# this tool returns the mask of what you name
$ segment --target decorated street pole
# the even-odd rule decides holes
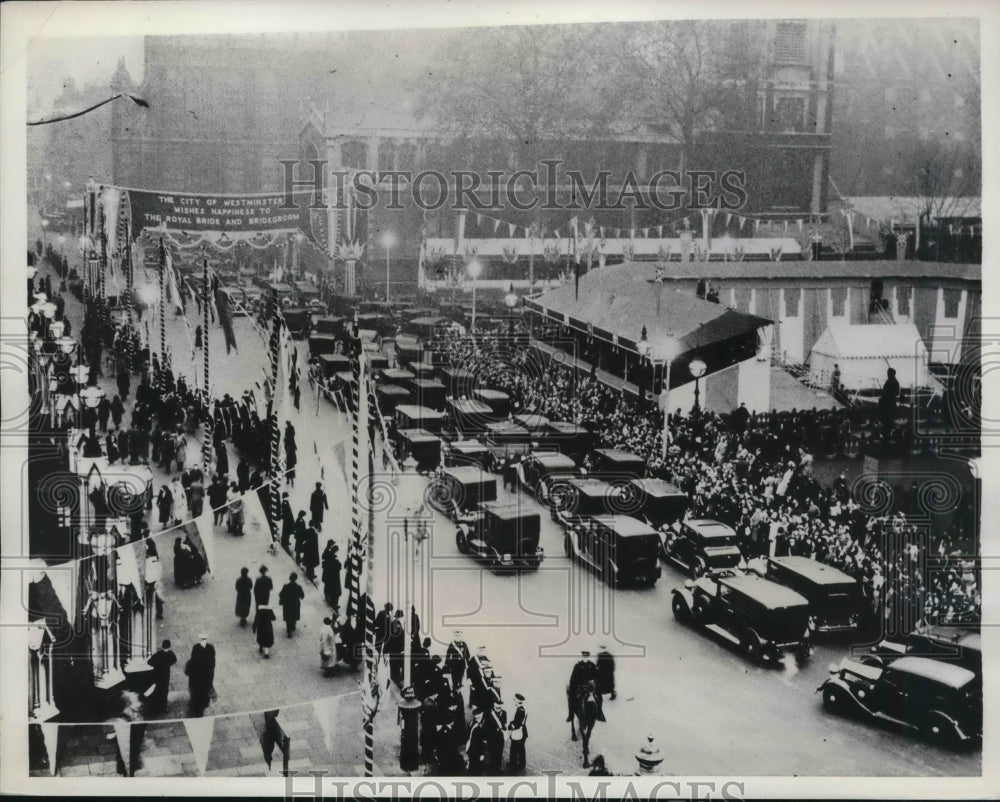
[[[278,540],[281,522],[279,475],[280,477],[280,462],[279,449],[280,435],[278,417],[278,379],[282,322],[277,288],[273,288],[271,295],[272,317],[272,328],[270,342],[271,395],[270,404],[270,432],[271,442],[270,465],[270,491],[269,496],[272,527],[272,540]]]
[[[202,311],[203,315],[202,326],[203,377],[203,385],[208,413],[204,428],[202,448],[202,470],[206,477],[211,474],[212,440],[214,424],[214,418],[210,388],[210,368],[209,335],[211,291],[208,261],[207,257],[203,260]]]
[[[160,336],[160,352],[161,370],[165,370],[167,357],[166,352],[166,328],[165,301],[166,289],[165,284],[166,262],[166,253],[164,243],[161,237],[159,242],[160,252],[158,283],[159,290],[158,295],[158,308]]]

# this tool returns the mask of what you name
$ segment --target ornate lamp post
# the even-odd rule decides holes
[[[504,302],[506,307],[511,310],[517,307],[520,299],[514,291],[513,284],[511,281],[507,294],[504,297]],[[514,321],[512,316],[509,323],[509,335],[513,338],[514,326]]]
[[[700,405],[699,401],[700,395],[700,391],[699,384],[701,376],[703,376],[707,369],[706,363],[702,360],[696,358],[690,362],[688,367],[691,374],[695,379],[694,402],[692,412],[697,414],[700,410]]]
[[[656,362],[662,360],[664,373],[662,390],[660,394],[661,406],[664,418],[662,436],[661,457],[666,459],[669,431],[669,416],[670,406],[669,402],[671,369],[672,361],[678,356],[681,346],[680,342],[673,337],[667,336],[655,349],[655,355],[653,345],[648,341],[646,326],[642,330],[641,337],[636,346],[639,355],[646,360]]]

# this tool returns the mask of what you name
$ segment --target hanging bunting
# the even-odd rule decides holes
[[[803,231],[803,221],[801,218],[796,220],[797,226],[800,233]]]
[[[196,518],[194,522],[204,547],[207,562],[209,566],[215,565],[215,548],[215,532],[213,520],[213,512],[209,507],[202,515]]]
[[[754,228],[755,232],[759,231],[760,226],[761,222],[759,218],[754,221]]]
[[[493,232],[495,235],[497,231],[500,223],[500,221],[498,218],[494,218],[493,221]]]
[[[183,722],[186,733],[191,744],[199,773],[202,777],[206,771],[211,744],[214,732],[214,716],[197,718],[185,718]]]
[[[788,222],[786,219],[783,224],[783,228],[784,234],[786,234],[787,236],[788,230]]]
[[[333,752],[335,742],[339,734],[337,727],[340,702],[342,697],[329,697],[313,702],[313,709],[324,735],[324,743],[328,751]]]
[[[515,233],[516,226],[512,223],[509,223],[508,226],[509,233],[509,237],[513,238]]]
[[[128,777],[133,777],[138,766],[142,743],[146,727],[145,723],[122,722],[113,724],[115,737],[117,742],[120,757]]]

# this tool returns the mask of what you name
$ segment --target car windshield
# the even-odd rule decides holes
[[[686,499],[679,496],[664,496],[660,497],[646,496],[642,512],[655,524],[672,523],[683,516],[686,506]]]

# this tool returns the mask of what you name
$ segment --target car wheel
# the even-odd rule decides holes
[[[707,571],[707,565],[703,559],[699,557],[694,562],[691,569],[692,577],[696,579],[702,577]]]
[[[762,645],[758,636],[754,632],[750,631],[744,635],[741,645],[745,654],[752,662],[757,663],[762,660]]]
[[[823,705],[826,710],[832,713],[838,714],[842,714],[844,710],[844,704],[842,692],[840,689],[834,686],[829,686],[823,690]]]
[[[470,550],[468,539],[466,535],[462,530],[458,530],[456,534],[456,545],[460,553],[464,554],[468,554]]]
[[[690,622],[691,618],[691,612],[686,603],[680,596],[675,595],[672,602],[672,609],[675,619],[680,622],[686,624]]]
[[[699,623],[704,624],[711,623],[711,609],[707,602],[701,598],[697,598],[694,603],[693,616]]]
[[[944,716],[933,713],[921,725],[921,734],[925,740],[932,743],[953,748],[960,742],[960,737],[953,723]]]

